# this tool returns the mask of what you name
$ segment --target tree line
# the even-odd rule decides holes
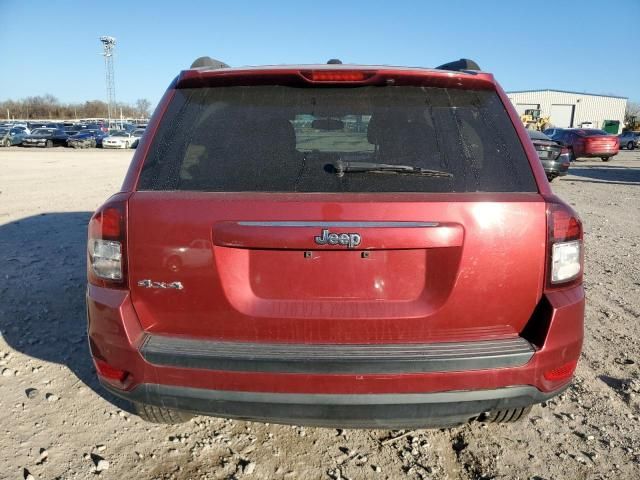
[[[100,100],[93,100],[82,103],[62,103],[54,96],[50,94],[45,95],[28,97],[18,100],[10,100],[0,101],[0,119],[18,119],[22,120],[41,119],[72,120],[82,118],[108,118],[108,104]],[[123,118],[148,118],[150,114],[151,102],[147,99],[138,99],[134,104],[118,103],[116,110],[119,119],[121,110]]]

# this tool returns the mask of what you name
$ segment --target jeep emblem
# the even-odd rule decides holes
[[[329,229],[323,229],[320,236],[315,236],[315,242],[320,245],[343,245],[349,248],[354,248],[361,243],[361,236],[357,233],[329,233]]]

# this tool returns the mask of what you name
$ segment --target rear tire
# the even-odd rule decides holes
[[[45,148],[49,148],[53,147],[53,141],[51,140],[46,140],[45,147]]]
[[[161,424],[176,424],[185,423],[195,416],[190,413],[142,403],[133,402],[134,413],[147,422]]]
[[[532,409],[532,405],[520,408],[500,410],[493,411],[480,418],[480,420],[486,423],[512,423],[520,421],[526,418]]]
[[[634,142],[628,142],[627,145],[627,149],[630,150],[634,150],[635,146]]]
[[[601,160],[604,162],[608,162],[610,159],[610,157],[601,157]]]
[[[10,147],[11,146],[11,142],[10,139],[6,139],[4,142],[4,146],[6,147]]]
[[[555,176],[550,175],[548,176],[547,177],[549,182],[552,182],[555,178]]]

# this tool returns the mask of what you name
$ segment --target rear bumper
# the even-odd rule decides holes
[[[611,157],[617,155],[619,152],[619,148],[614,150],[591,151],[586,151],[580,154],[579,157],[592,158]]]
[[[466,352],[441,343],[436,356],[428,345],[395,345],[397,351],[392,354],[386,349],[390,345],[375,345],[363,360],[353,345],[316,346],[318,350],[307,350],[308,358],[293,350],[272,350],[273,344],[248,344],[258,348],[247,352],[244,345],[230,345],[224,342],[200,341],[182,343],[178,336],[162,336],[169,341],[150,344],[150,336],[141,328],[128,291],[103,288],[90,285],[87,292],[89,332],[92,354],[115,368],[129,372],[125,382],[116,382],[100,377],[101,382],[115,394],[130,400],[213,415],[297,424],[371,426],[438,426],[463,422],[485,411],[501,408],[516,408],[543,401],[559,393],[570,383],[571,371],[561,378],[546,374],[578,360],[583,340],[584,292],[580,286],[544,295],[522,335],[507,349],[502,345],[496,355],[495,344],[479,353],[465,345]],[[410,357],[417,354],[420,361],[410,361]],[[310,358],[321,353],[325,358]]]
[[[290,394],[255,392],[224,391],[155,384],[141,384],[127,393],[105,384],[107,389],[116,395],[132,401],[219,417],[287,424],[343,428],[387,428],[394,429],[420,427],[446,427],[464,423],[488,411],[523,407],[544,401],[562,392],[566,386],[554,392],[544,393],[531,386],[515,386],[498,389],[411,394],[358,394],[352,395],[330,394]]]
[[[542,160],[541,162],[545,171],[546,175],[561,176],[567,175],[569,167],[569,165],[565,163],[560,161],[550,160]]]

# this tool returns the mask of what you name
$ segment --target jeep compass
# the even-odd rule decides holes
[[[88,340],[99,380],[111,393],[131,401],[141,417],[154,422],[181,422],[197,414],[289,424],[373,428],[442,427],[474,420],[504,422],[522,419],[533,405],[559,394],[569,386],[582,348],[584,311],[582,223],[575,212],[552,193],[539,157],[508,98],[491,74],[482,72],[474,61],[460,60],[435,69],[331,64],[232,68],[204,56],[173,80],[142,137],[120,191],[95,212],[88,227]]]

